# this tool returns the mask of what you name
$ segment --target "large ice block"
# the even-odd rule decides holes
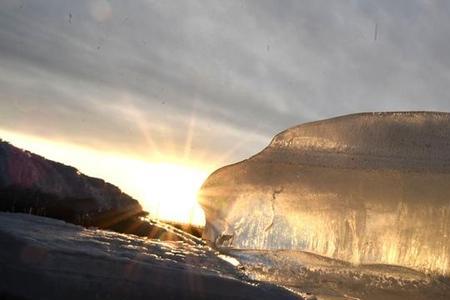
[[[393,113],[367,113],[351,115],[300,125],[279,133],[263,151],[246,160],[217,170],[205,182],[200,193],[200,202],[206,213],[206,226],[203,237],[219,247],[230,247],[246,249],[291,249],[307,251],[357,264],[393,264],[448,275],[450,270],[450,114],[434,112],[397,112]]]

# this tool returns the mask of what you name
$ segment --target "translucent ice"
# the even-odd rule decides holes
[[[275,137],[268,147],[258,154],[242,162],[219,169],[209,177],[202,187],[200,198],[207,219],[204,237],[218,246],[246,249],[285,249],[306,251],[357,264],[388,264],[404,266],[432,273],[450,274],[450,114],[426,112],[404,112],[400,113],[371,113],[351,115],[302,125],[286,130]]]

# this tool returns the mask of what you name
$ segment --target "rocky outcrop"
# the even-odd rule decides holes
[[[429,112],[400,112],[396,113],[368,113],[351,115],[300,125],[278,134],[262,152],[242,162],[219,169],[206,180],[200,193],[200,201],[206,213],[206,225],[203,237],[219,247],[229,247],[247,249],[289,249],[306,251],[359,264],[394,264],[442,274],[450,274],[450,114]]]
[[[57,218],[70,222],[90,226],[98,226],[104,228],[109,228],[138,215],[145,214],[137,201],[121,191],[119,188],[100,179],[87,176],[81,173],[75,168],[49,160],[35,154],[17,148],[6,142],[0,141],[0,211],[23,212]]]
[[[184,242],[165,242],[105,231],[88,229],[47,218],[22,214],[0,213],[0,299],[64,299],[68,300],[91,299],[254,299],[302,299],[302,298],[274,285],[252,281],[231,264],[220,258],[215,251],[202,245]]]

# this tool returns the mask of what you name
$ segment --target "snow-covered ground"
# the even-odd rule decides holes
[[[230,262],[228,258],[211,249],[196,239],[187,235],[183,241],[173,242],[147,239],[106,231],[84,228],[52,219],[23,214],[0,213],[0,299],[175,299],[297,299],[301,297],[286,290],[270,284],[259,283],[250,279]]]

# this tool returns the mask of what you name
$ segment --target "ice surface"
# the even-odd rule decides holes
[[[234,259],[218,253],[187,234],[182,241],[160,241],[95,229],[87,229],[52,219],[22,214],[0,213],[0,299],[7,299],[97,299],[299,299],[300,297],[274,285],[257,282],[249,278],[231,263]]]
[[[348,262],[340,261],[302,251],[288,250],[249,250],[227,249],[227,253],[239,261],[242,268],[252,279],[266,281],[285,286],[293,290],[301,292],[305,295],[310,294],[312,299],[352,299],[378,300],[429,299],[450,299],[450,280],[444,277],[428,275],[408,268],[396,266],[379,264],[354,266]]]
[[[306,251],[358,265],[363,264],[382,264],[403,266],[430,273],[450,275],[450,115],[446,113],[411,112],[407,113],[373,113],[352,115],[302,125],[286,130],[275,137],[269,146],[260,153],[242,162],[219,169],[208,178],[201,190],[200,199],[206,215],[204,238],[218,246],[245,249],[281,249]]]

